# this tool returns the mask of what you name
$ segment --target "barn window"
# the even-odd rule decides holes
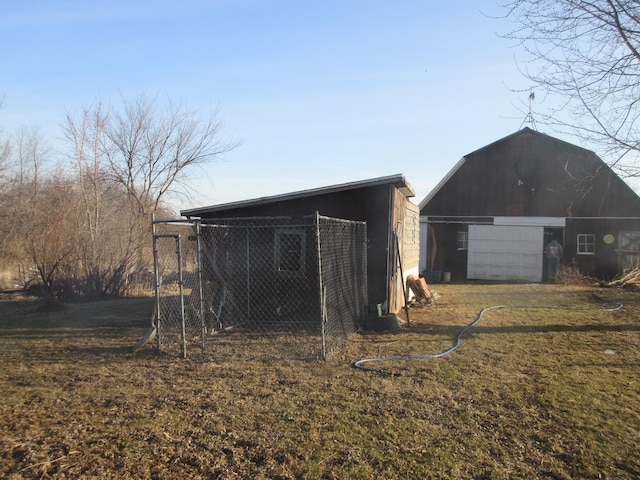
[[[595,255],[595,234],[577,234],[577,254],[582,255]]]
[[[279,273],[284,273],[299,274],[304,272],[305,264],[305,232],[292,230],[280,230],[275,232],[275,271]]]
[[[458,231],[457,234],[457,249],[460,250],[467,250],[468,248],[468,231]]]

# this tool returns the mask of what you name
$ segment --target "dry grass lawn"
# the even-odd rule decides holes
[[[640,479],[640,294],[626,290],[598,290],[601,296],[624,303],[622,310],[604,311],[609,305],[595,300],[586,286],[445,284],[433,286],[439,296],[438,306],[411,309],[411,324],[399,332],[358,334],[327,362],[279,353],[278,337],[246,337],[230,334],[210,340],[206,352],[182,360],[173,355],[156,355],[150,347],[133,355],[130,348],[146,330],[151,312],[151,299],[133,299],[69,305],[60,312],[41,313],[33,300],[0,300],[0,478],[299,479],[443,478],[472,479]],[[443,358],[376,363],[374,367],[392,370],[399,376],[384,376],[352,369],[351,363],[360,358],[434,354],[450,347],[460,329],[474,320],[483,307],[512,304],[531,308],[489,310],[480,323],[466,334],[459,349]]]

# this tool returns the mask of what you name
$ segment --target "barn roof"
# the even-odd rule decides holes
[[[197,217],[203,214],[207,214],[244,207],[249,207],[260,206],[285,201],[340,192],[357,189],[385,185],[394,185],[405,197],[410,198],[415,196],[415,191],[402,174],[395,175],[387,176],[364,180],[305,190],[289,193],[263,197],[240,201],[195,208],[189,209],[181,210],[181,215],[187,217]]]
[[[481,151],[493,148],[496,145],[500,143],[522,135],[535,135],[546,138],[546,140],[555,142],[569,146],[572,148],[583,150],[591,155],[596,156],[594,152],[537,131],[533,130],[529,127],[525,127],[520,130],[473,151],[463,156],[445,176],[441,180],[427,195],[420,203],[419,207],[421,211],[438,192],[454,175],[466,162],[468,158]]]
[[[580,149],[592,155],[596,154],[592,151],[584,148],[549,135],[532,129],[528,127],[525,127],[517,131],[491,143],[476,150],[464,156],[468,157],[483,150],[492,148],[494,145],[522,135],[532,135],[545,138],[548,141],[554,142],[568,146],[575,149]]]

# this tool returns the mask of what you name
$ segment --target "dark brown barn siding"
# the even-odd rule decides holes
[[[619,244],[620,232],[640,232],[640,220],[632,219],[611,218],[607,219],[588,218],[586,219],[567,219],[567,225],[565,230],[564,263],[577,265],[582,273],[599,278],[611,279],[621,272],[621,266],[619,255]],[[577,234],[593,234],[595,238],[595,255],[583,255],[577,253]],[[608,243],[604,241],[606,235],[611,235],[614,242]]]
[[[526,129],[504,140],[467,155],[465,162],[446,184],[442,187],[422,210],[421,215],[476,216],[532,216],[555,217],[590,216],[638,216],[638,196],[592,152]]]
[[[467,250],[458,250],[457,245],[458,231],[468,231],[468,225],[459,223],[450,223],[431,226],[428,239],[428,250],[430,259],[433,258],[433,263],[427,262],[428,269],[442,271],[450,271],[453,280],[457,280],[466,279],[467,267]]]

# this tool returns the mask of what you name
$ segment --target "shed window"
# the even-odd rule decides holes
[[[275,271],[279,273],[286,273],[299,274],[304,272],[305,262],[305,232],[299,231],[281,230],[275,232]]]
[[[577,254],[582,255],[595,255],[595,234],[577,234]]]
[[[467,250],[468,248],[468,231],[458,231],[457,234],[457,249],[460,250]]]

